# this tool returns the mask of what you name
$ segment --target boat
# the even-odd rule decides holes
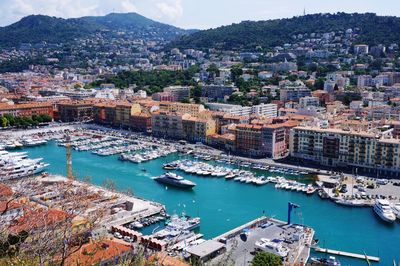
[[[187,180],[180,176],[174,173],[169,172],[157,177],[155,177],[154,180],[158,182],[177,187],[184,188],[192,188],[197,185],[194,182]]]
[[[138,229],[143,228],[143,224],[137,221],[133,222],[130,224],[130,227]]]
[[[47,142],[44,140],[36,139],[32,139],[28,138],[23,140],[22,141],[23,146],[32,147],[46,144]]]
[[[366,206],[366,204],[364,200],[354,199],[339,199],[335,201],[338,204],[346,206],[355,207],[362,207]]]
[[[201,222],[201,220],[199,217],[195,217],[191,218],[192,217],[185,215],[183,212],[182,216],[174,215],[170,216],[170,220],[166,221],[166,226],[172,228],[184,231],[188,231],[193,230],[199,227]]]
[[[400,219],[400,203],[397,203],[393,205],[392,208],[393,211],[397,218],[398,219]]]
[[[163,164],[163,169],[169,170],[173,170],[177,169],[178,165],[177,167],[177,164],[171,163],[166,163],[168,164]]]
[[[309,195],[313,194],[316,190],[316,188],[311,185],[308,185],[307,187],[306,194]]]
[[[384,221],[389,222],[393,222],[396,220],[396,216],[393,211],[390,205],[389,201],[382,199],[378,199],[375,203],[373,209],[376,214]]]
[[[231,172],[232,173],[230,173],[227,175],[225,177],[226,180],[232,179],[236,177],[236,174]]]
[[[260,240],[255,242],[255,247],[260,250],[268,252],[278,256],[282,258],[284,258],[288,255],[289,251],[290,250],[282,245],[283,241],[278,239],[273,239],[273,240],[266,238],[261,238]]]
[[[319,189],[318,192],[318,196],[322,199],[327,199],[329,198],[329,194],[324,191],[323,189]]]
[[[329,256],[329,258],[316,258],[314,257],[310,259],[312,263],[314,263],[318,265],[335,266],[339,266],[341,265],[339,261],[333,256]]]

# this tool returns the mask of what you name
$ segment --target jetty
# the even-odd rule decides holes
[[[352,253],[350,252],[341,251],[330,249],[323,248],[317,247],[313,247],[313,249],[317,252],[325,253],[335,255],[343,256],[353,258],[361,259],[365,260],[367,259],[370,261],[375,262],[379,262],[380,260],[380,258],[379,257],[371,256],[363,254]]]

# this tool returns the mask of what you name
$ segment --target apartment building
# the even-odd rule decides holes
[[[130,125],[132,130],[140,132],[150,132],[152,128],[152,115],[149,113],[141,112],[143,113],[139,113],[133,114],[130,118]]]
[[[214,120],[210,119],[202,119],[195,117],[186,117],[182,120],[183,126],[183,133],[185,137],[185,139],[191,142],[201,142],[205,143],[208,135],[214,134],[216,131],[216,124]]]
[[[100,104],[95,104],[93,107],[93,116],[94,120],[96,123],[105,124],[113,124],[115,119],[115,114],[116,104],[110,103],[98,103]]]
[[[190,99],[190,92],[192,87],[188,86],[170,86],[163,89],[164,94],[165,93],[169,93],[175,101],[181,101],[185,99]]]
[[[371,171],[376,169],[397,175],[400,175],[400,140],[392,138],[392,129],[375,131],[355,131],[340,129],[323,129],[316,127],[294,127],[290,134],[290,154],[292,157],[299,158],[323,165],[334,167],[357,167]]]
[[[207,106],[210,110],[224,112],[228,113],[232,115],[241,116],[248,116],[253,114],[266,117],[273,118],[277,116],[277,110],[278,108],[276,104],[263,104],[252,106],[244,106],[231,104],[215,103],[208,103]]]
[[[266,156],[270,158],[277,159],[285,157],[288,155],[289,147],[289,139],[291,127],[292,128],[299,125],[299,122],[293,121],[287,121],[282,123],[272,124],[263,126],[262,130],[263,138],[263,146]]]
[[[245,124],[241,124],[236,126],[236,152],[247,156],[254,157],[261,157],[265,155],[264,144],[262,138],[262,126],[258,125]]]
[[[136,113],[140,113],[141,112],[141,108],[139,104],[123,103],[119,103],[116,105],[115,112],[115,117],[114,124],[124,126],[130,126],[131,118],[132,115]]]
[[[176,100],[171,93],[167,92],[157,92],[159,93],[154,93],[152,96],[152,100],[157,101],[172,102],[176,101]]]
[[[252,106],[252,114],[269,118],[273,118],[277,117],[278,110],[277,112],[278,106],[275,104],[262,104],[258,105]]]
[[[212,100],[222,100],[226,97],[224,96],[229,96],[238,89],[231,85],[217,85],[213,84],[211,85],[203,85],[202,88],[202,97],[205,97]]]
[[[72,122],[85,121],[93,119],[93,102],[89,101],[80,101],[76,102],[72,102],[62,103],[58,104],[58,107],[59,119],[64,122]]]
[[[3,115],[7,114],[11,115],[15,117],[20,116],[25,116],[40,115],[45,114],[50,116],[53,117],[53,105],[50,103],[33,103],[19,104],[11,105],[4,103],[0,103],[0,116]]]
[[[161,112],[156,112],[152,114],[152,135],[160,137],[178,139],[184,139],[185,137],[183,129],[183,124],[182,120],[190,116],[189,114],[185,114],[174,112],[169,112],[159,111]]]
[[[210,110],[215,111],[224,112],[228,113],[232,115],[241,116],[251,115],[252,111],[252,107],[248,106],[244,106],[231,104],[215,103],[208,103],[207,106]]]
[[[159,107],[160,111],[163,112],[175,112],[185,114],[189,114],[193,116],[197,116],[197,115],[205,110],[204,106],[199,104],[189,104],[181,103],[173,102],[175,103],[167,102],[160,102]]]
[[[291,101],[297,101],[301,98],[304,97],[311,96],[311,90],[306,87],[300,86],[296,86],[298,87],[286,87],[281,89],[280,92],[280,100],[284,102]]]
[[[305,108],[313,106],[313,107],[317,107],[321,104],[319,104],[319,99],[318,97],[314,97],[306,96],[308,97],[303,97],[299,99],[299,107],[301,108]]]

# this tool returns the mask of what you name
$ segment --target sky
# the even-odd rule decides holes
[[[157,21],[170,24],[187,29],[206,29],[240,22],[244,20],[263,20],[279,18],[285,18],[302,15],[304,10],[308,14],[317,13],[356,12],[360,13],[371,12],[381,15],[387,15],[400,16],[400,0],[336,0],[332,1],[324,0],[0,0],[0,26],[5,26],[13,23],[28,15],[35,14],[40,14],[66,18],[74,17],[103,15],[113,12],[135,12]]]

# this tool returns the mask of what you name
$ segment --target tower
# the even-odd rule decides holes
[[[67,178],[69,179],[73,179],[72,168],[72,161],[71,148],[70,137],[67,133],[66,138],[66,142],[67,140],[66,147],[66,162]]]

